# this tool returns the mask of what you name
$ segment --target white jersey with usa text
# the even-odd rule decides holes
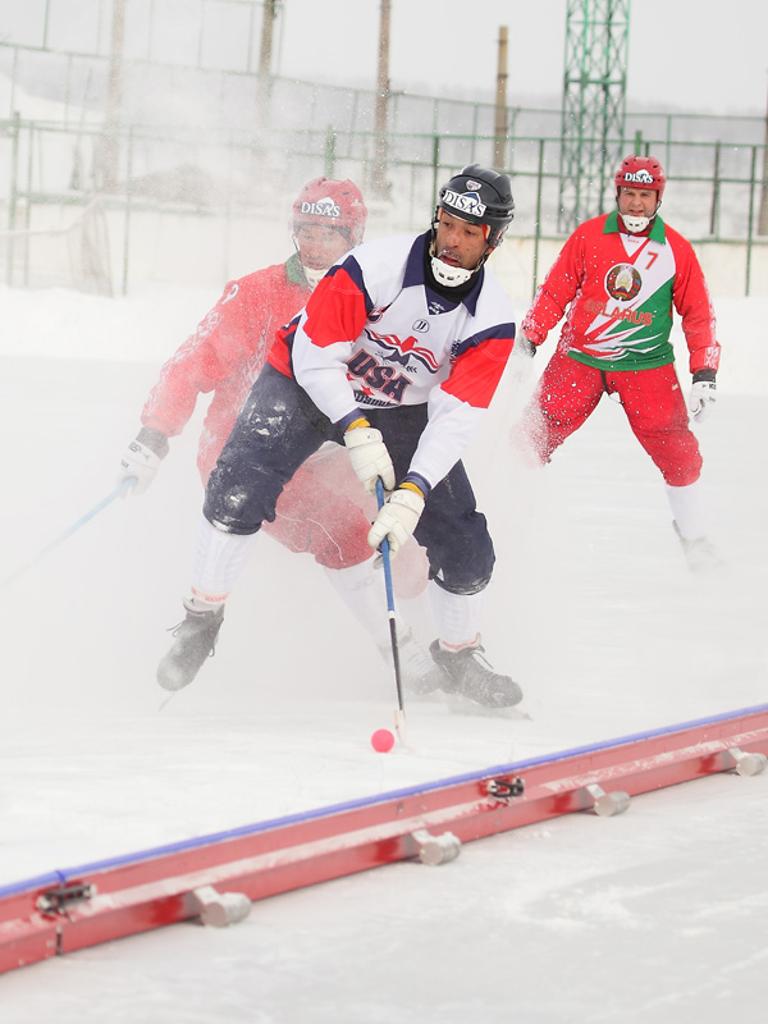
[[[470,291],[459,301],[432,290],[426,279],[426,254],[430,239],[429,232],[421,235],[397,236],[362,244],[333,267],[317,287],[303,312],[279,335],[268,361],[281,372],[292,374],[322,412],[334,422],[345,424],[370,408],[391,410],[394,416],[401,405],[428,404],[428,422],[409,469],[434,486],[459,459],[494,394],[512,348],[515,331],[512,303],[494,276],[484,267],[477,273]]]

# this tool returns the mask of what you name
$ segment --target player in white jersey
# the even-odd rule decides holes
[[[374,551],[386,537],[393,556],[412,534],[426,550],[431,572],[428,588],[439,636],[431,645],[435,686],[496,708],[519,702],[522,690],[510,677],[495,672],[483,657],[479,628],[479,596],[490,580],[495,557],[490,536],[460,458],[495,393],[514,342],[515,328],[510,300],[484,265],[513,220],[514,205],[508,176],[472,164],[442,187],[431,227],[426,233],[363,243],[336,264],[318,284],[306,306],[278,336],[209,480],[185,619],[158,670],[158,682],[167,689],[178,689],[192,681],[213,647],[223,619],[225,601],[243,563],[249,538],[274,517],[277,498],[298,467],[327,440],[345,445],[362,486],[371,493],[380,478],[389,496],[372,525],[368,541]]]

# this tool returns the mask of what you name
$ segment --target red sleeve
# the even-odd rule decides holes
[[[268,352],[267,359],[271,366],[288,377],[292,376],[292,352],[294,344],[298,345],[297,351],[306,345],[324,348],[337,342],[344,341],[350,342],[357,338],[364,327],[370,307],[362,280],[362,275],[359,266],[352,257],[348,257],[341,266],[332,268],[318,283],[306,303],[304,320],[300,327],[300,315],[296,317],[276,332],[275,339]]]
[[[585,273],[582,235],[578,229],[568,239],[535,296],[534,302],[521,325],[523,334],[536,345],[542,344],[548,333],[563,317],[569,304],[575,297]]]
[[[702,369],[718,370],[720,355],[720,346],[717,340],[715,315],[702,269],[691,245],[681,236],[667,228],[670,235],[670,242],[674,248],[677,267],[673,287],[673,300],[675,308],[682,319],[682,327],[690,355],[689,366],[691,374]]]
[[[313,292],[306,306],[306,318],[303,328],[311,343],[321,348],[340,342],[351,342],[358,338],[366,323],[368,310],[365,290],[359,265],[353,257],[349,257],[339,266],[333,268],[319,283]]]
[[[198,394],[211,392],[223,380],[229,377],[251,357],[259,342],[259,322],[266,307],[264,288],[257,275],[248,278],[228,284],[217,304],[202,320],[196,330],[164,365],[140,416],[142,424],[170,436],[179,434],[193,413]]]
[[[484,409],[488,408],[497,388],[513,346],[514,327],[507,337],[494,337],[488,338],[469,348],[455,360],[448,378],[442,384],[442,390],[473,407]]]

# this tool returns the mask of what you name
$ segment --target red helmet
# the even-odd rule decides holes
[[[617,192],[623,187],[633,187],[657,191],[659,203],[661,201],[666,183],[666,179],[662,165],[656,158],[649,156],[630,155],[624,158],[615,176],[615,184]]]
[[[320,177],[307,182],[302,188],[293,205],[293,224],[317,224],[334,227],[345,233],[352,247],[356,246],[362,241],[367,215],[367,210],[361,192],[351,180],[337,180]]]

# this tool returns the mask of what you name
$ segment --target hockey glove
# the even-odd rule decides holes
[[[716,379],[701,379],[695,373],[689,401],[689,409],[693,418],[700,423],[705,417],[711,404],[716,401]]]
[[[126,484],[126,494],[139,495],[145,492],[153,480],[161,461],[167,453],[169,448],[167,437],[160,432],[147,428],[143,428],[129,445],[121,461],[121,470],[117,484]]]
[[[352,466],[355,473],[368,493],[374,493],[377,479],[381,477],[385,490],[392,491],[395,485],[394,468],[388,451],[383,441],[381,432],[369,425],[367,420],[361,418],[350,426],[344,435],[344,442],[349,452]]]
[[[389,543],[391,556],[394,557],[411,536],[423,511],[425,503],[424,497],[417,489],[406,486],[402,486],[393,492],[379,511],[367,538],[369,546],[377,550],[385,537]]]

